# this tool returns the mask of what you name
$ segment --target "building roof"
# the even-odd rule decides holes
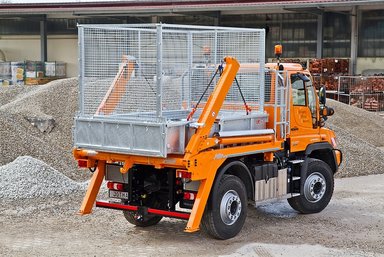
[[[92,14],[109,14],[124,13],[125,15],[134,14],[166,13],[189,12],[214,11],[237,11],[241,10],[248,11],[261,11],[265,10],[272,11],[279,11],[288,9],[307,8],[320,8],[339,7],[344,8],[359,5],[363,6],[383,4],[383,1],[375,0],[309,0],[305,1],[293,0],[284,1],[278,0],[265,0],[261,1],[253,0],[214,0],[210,1],[206,0],[174,0],[170,1],[156,0],[124,1],[108,1],[76,2],[63,0],[63,2],[39,3],[10,3],[0,4],[0,15],[25,14],[32,14],[71,13],[75,15],[91,13]]]

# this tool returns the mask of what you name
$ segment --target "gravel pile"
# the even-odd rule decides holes
[[[332,100],[327,100],[328,105],[335,109],[335,114],[326,120],[326,126],[334,130],[336,134],[338,146],[343,152],[343,163],[338,172],[336,177],[344,177],[359,176],[373,174],[379,174],[384,173],[384,151],[379,148],[384,146],[384,118],[375,113],[370,112]]]
[[[78,93],[78,81],[74,78],[69,79],[57,80],[42,86],[31,86],[0,88],[0,140],[1,144],[0,153],[0,166],[12,161],[19,156],[29,155],[41,160],[73,179],[84,179],[90,175],[86,173],[78,171],[71,152],[73,147],[72,134],[73,118],[77,109]],[[30,122],[31,118],[35,118],[38,120],[54,120],[55,127],[49,132],[43,132],[37,128]]]
[[[0,199],[5,200],[19,200],[42,197],[47,198],[52,198],[59,197],[85,189],[85,183],[78,183],[70,179],[58,171],[54,169],[45,163],[29,156],[22,156],[8,164],[0,167]]]
[[[347,105],[331,99],[327,99],[327,105],[335,109],[335,114],[328,119],[325,123],[339,127],[346,131],[375,146],[380,147],[384,147],[384,118],[379,115],[375,112],[370,112],[363,109],[352,106]]]
[[[0,98],[0,106],[1,106],[13,101],[15,98],[20,97],[25,94],[26,94],[31,91],[34,90],[34,87],[28,86],[10,86],[8,87],[4,87],[0,88],[0,93],[1,91]]]

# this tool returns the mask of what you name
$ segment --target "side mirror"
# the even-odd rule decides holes
[[[326,104],[326,90],[325,86],[322,86],[319,91],[319,102],[324,105]]]
[[[334,113],[334,109],[330,107],[328,107],[324,105],[325,106],[320,106],[320,113],[321,117],[318,123],[318,124],[320,127],[324,127],[325,125],[325,121],[326,121],[328,116],[332,116]]]

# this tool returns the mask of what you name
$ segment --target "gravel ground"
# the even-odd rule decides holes
[[[337,179],[335,183],[335,193],[328,207],[319,214],[301,215],[291,209],[285,200],[260,205],[256,208],[249,207],[246,223],[239,235],[232,239],[223,241],[211,239],[200,232],[190,234],[183,232],[186,221],[164,218],[158,225],[146,228],[137,228],[127,222],[120,211],[97,208],[92,215],[84,216],[75,215],[81,201],[81,196],[72,195],[64,196],[54,200],[47,198],[45,202],[35,199],[23,202],[23,208],[14,209],[0,201],[0,256],[176,256],[219,256],[223,255],[264,257],[295,256],[315,257],[320,256],[384,257],[384,206],[380,203],[384,201],[384,175],[373,175],[371,176]],[[20,215],[17,211],[24,211],[24,215]]]

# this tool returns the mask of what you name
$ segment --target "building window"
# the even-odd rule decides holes
[[[351,49],[350,50],[351,38],[351,27],[350,16],[346,14],[334,13],[324,13],[323,44],[323,56],[328,58],[341,57],[349,57]]]
[[[283,44],[283,58],[298,58],[296,57],[312,58],[316,57],[317,21],[317,16],[312,14],[288,13],[283,14],[264,14],[242,15],[222,15],[220,21],[220,25],[225,26],[259,28],[266,28],[266,58],[274,58],[273,46],[276,44]]]
[[[359,44],[358,57],[384,57],[384,10],[378,10],[376,11],[363,11],[361,15],[361,22],[359,31]]]
[[[287,58],[297,57],[302,58],[307,58],[316,57],[317,31],[317,16],[310,14],[281,14],[281,42],[283,45],[284,53],[283,51],[283,56]],[[272,40],[271,44],[276,44],[276,41]]]

